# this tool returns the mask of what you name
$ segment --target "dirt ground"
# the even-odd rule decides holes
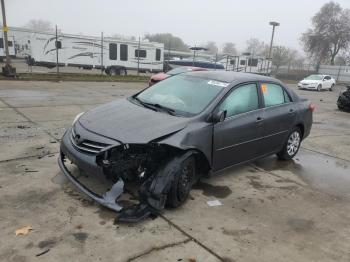
[[[350,114],[336,110],[336,101],[340,86],[333,92],[298,91],[295,85],[290,85],[297,93],[312,100],[316,105],[312,133],[303,143],[300,151],[293,161],[281,162],[272,156],[247,165],[227,170],[212,178],[203,180],[192,190],[190,200],[182,207],[175,210],[166,210],[162,216],[131,225],[113,225],[115,213],[96,204],[79,193],[62,175],[57,164],[60,138],[76,114],[103,103],[131,95],[146,85],[141,83],[105,83],[0,81],[0,261],[198,261],[350,261]],[[29,224],[34,229],[24,236],[15,236],[15,230]],[[223,205],[212,207],[207,205],[208,200],[219,200]]]

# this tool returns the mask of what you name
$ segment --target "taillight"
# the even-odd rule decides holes
[[[312,112],[314,112],[315,108],[315,105],[314,104],[310,104],[309,106],[309,110]]]

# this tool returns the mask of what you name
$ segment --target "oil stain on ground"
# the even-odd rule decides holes
[[[193,188],[196,189],[202,190],[203,195],[211,197],[214,197],[222,199],[228,197],[232,192],[232,190],[227,186],[219,186],[213,185],[200,181],[199,182],[195,184]]]
[[[314,225],[314,221],[310,220],[302,219],[292,219],[288,220],[288,225],[295,231],[299,233],[308,231],[312,229],[313,229]]]
[[[88,237],[88,234],[84,232],[77,232],[79,233],[74,233],[72,234],[76,241],[83,242],[85,242]]]

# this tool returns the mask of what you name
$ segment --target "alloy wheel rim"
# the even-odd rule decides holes
[[[294,131],[289,137],[287,144],[287,153],[291,156],[293,156],[297,151],[299,147],[300,143],[300,135],[298,131]]]
[[[192,174],[192,170],[188,165],[183,168],[179,178],[178,185],[178,192],[179,200],[182,201],[186,198],[188,194],[191,181]]]

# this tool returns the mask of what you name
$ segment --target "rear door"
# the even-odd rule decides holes
[[[296,107],[284,87],[276,83],[261,83],[260,90],[262,97],[264,107],[263,122],[263,126],[262,145],[259,150],[260,155],[263,155],[275,152],[280,150],[285,142],[289,133],[291,129],[295,124],[296,118]]]
[[[259,103],[258,83],[250,83],[237,86],[230,92],[219,106],[218,110],[222,111],[226,110],[227,114],[225,120],[214,125],[213,154],[213,166],[215,171],[233,165],[255,158],[258,154],[258,149],[260,144],[263,109]]]

